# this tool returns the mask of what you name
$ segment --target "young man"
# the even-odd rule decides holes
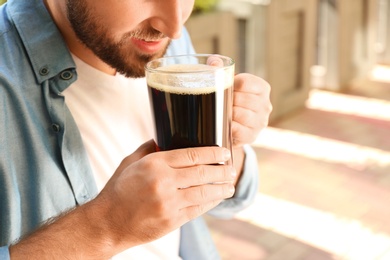
[[[183,27],[192,10],[193,0],[129,0],[125,1],[61,0],[11,0],[0,8],[0,241],[0,259],[147,259],[219,259],[201,215],[207,212],[220,217],[229,217],[249,204],[257,192],[257,159],[249,145],[267,123],[271,109],[268,84],[253,75],[240,74],[235,77],[233,128],[235,171],[224,165],[211,165],[229,159],[230,153],[225,148],[208,147],[155,152],[151,129],[151,124],[144,75],[144,66],[148,60],[166,55],[182,54],[195,52]]]

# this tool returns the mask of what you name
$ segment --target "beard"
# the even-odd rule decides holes
[[[89,10],[85,1],[75,0],[67,0],[67,15],[73,30],[80,41],[104,62],[113,68],[119,73],[132,78],[139,78],[145,76],[145,67],[146,63],[154,59],[162,57],[165,53],[171,40],[159,51],[153,54],[147,54],[141,53],[134,48],[130,43],[131,38],[142,39],[150,41],[164,39],[165,35],[151,27],[145,27],[125,33],[119,41],[115,41],[109,33],[110,29],[105,26],[104,22],[97,19]]]

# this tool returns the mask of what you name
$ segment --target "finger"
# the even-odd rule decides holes
[[[244,126],[255,129],[259,129],[264,126],[263,125],[263,124],[268,122],[268,118],[264,119],[265,118],[261,118],[261,114],[245,108],[239,107],[234,107],[233,112],[232,118],[234,122],[236,122]]]
[[[241,92],[245,92],[254,94],[259,95],[264,95],[269,96],[271,89],[269,83],[262,79],[258,77],[251,74],[243,73],[239,74],[237,74],[234,79],[234,91]]]
[[[254,142],[256,139],[259,133],[259,131],[254,130],[256,129],[249,128],[240,124],[236,122],[232,122],[232,133],[233,145],[236,147],[241,146],[245,144],[249,144]]]
[[[199,148],[190,148],[173,150],[164,152],[165,159],[169,166],[173,168],[179,168],[192,166],[204,164],[215,164],[228,161],[232,155],[228,149],[221,147],[201,147]]]
[[[257,112],[261,111],[264,102],[265,103],[267,102],[262,100],[261,96],[249,93],[238,92],[234,92],[234,101],[233,105],[236,107],[240,107],[248,109],[254,111],[252,112]]]
[[[208,211],[212,209],[222,202],[222,200],[216,200],[200,205],[196,205],[184,208],[183,207],[180,211],[180,214],[181,216],[179,221],[182,223],[188,222],[188,221],[193,219],[202,215]]]
[[[184,208],[197,205],[201,205],[213,201],[226,199],[232,197],[235,191],[235,186],[231,183],[225,183],[221,184],[211,184],[195,186],[179,190],[179,195],[182,199],[180,200],[182,204],[178,207]]]
[[[231,182],[235,180],[236,174],[234,167],[230,165],[200,165],[196,166],[190,167],[178,170],[177,175],[176,182],[179,188],[183,188],[191,186],[195,186],[212,183],[216,183]]]
[[[223,60],[219,57],[215,55],[214,57],[214,55],[209,57],[208,57],[207,61],[207,65],[218,67],[223,67],[224,65],[224,64]]]

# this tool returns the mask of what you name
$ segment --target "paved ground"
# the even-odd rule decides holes
[[[261,181],[258,196],[254,204],[232,220],[207,219],[218,247],[224,260],[322,260],[333,259],[390,260],[390,84],[358,82],[346,93],[333,93],[317,90],[313,90],[305,108],[273,124],[263,132],[253,146],[258,155]]]

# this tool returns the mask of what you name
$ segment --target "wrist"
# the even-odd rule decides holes
[[[83,213],[85,221],[85,225],[88,227],[90,234],[99,246],[101,252],[102,250],[102,255],[107,256],[105,259],[108,259],[114,255],[130,247],[135,246],[128,243],[125,239],[126,235],[123,233],[124,227],[118,226],[118,216],[115,215],[111,202],[103,196],[98,196],[97,198],[82,206]]]
[[[71,259],[108,259],[114,255],[119,251],[118,247],[111,235],[105,231],[109,229],[107,224],[104,220],[104,216],[98,217],[101,213],[103,208],[99,205],[98,201],[93,200],[87,203],[62,214],[50,220],[37,230],[9,248],[11,259],[24,259],[28,258],[35,259],[53,259],[59,256]]]

